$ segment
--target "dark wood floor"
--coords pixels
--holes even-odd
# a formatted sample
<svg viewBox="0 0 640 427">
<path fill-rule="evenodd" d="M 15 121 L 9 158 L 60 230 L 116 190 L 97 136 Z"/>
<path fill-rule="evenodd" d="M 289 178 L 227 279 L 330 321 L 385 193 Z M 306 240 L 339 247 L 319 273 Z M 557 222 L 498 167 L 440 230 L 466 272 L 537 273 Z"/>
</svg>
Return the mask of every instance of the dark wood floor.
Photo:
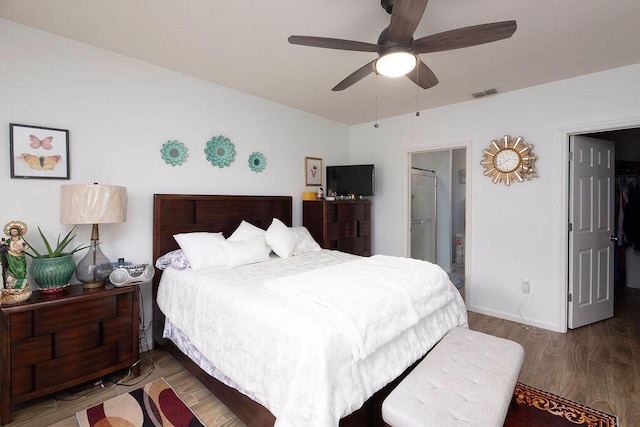
<svg viewBox="0 0 640 427">
<path fill-rule="evenodd" d="M 525 359 L 519 381 L 577 401 L 618 416 L 620 427 L 640 427 L 640 289 L 627 288 L 623 291 L 617 291 L 615 299 L 615 314 L 613 318 L 564 333 L 557 333 L 474 313 L 469 313 L 470 328 L 520 342 L 525 348 Z"/>
<path fill-rule="evenodd" d="M 525 349 L 525 360 L 520 377 L 521 382 L 570 398 L 618 416 L 621 427 L 631 427 L 640 426 L 640 289 L 627 289 L 616 294 L 616 314 L 614 318 L 562 334 L 470 312 L 469 319 L 471 329 L 510 339 L 522 344 Z M 19 405 L 9 426 L 49 426 L 62 427 L 77 426 L 74 413 L 163 376 L 179 395 L 207 426 L 216 427 L 244 426 L 240 421 L 172 357 L 162 350 L 155 350 L 149 353 L 153 358 L 154 369 L 148 376 L 124 382 L 134 384 L 129 386 L 121 385 L 93 386 Z M 150 364 L 146 362 L 142 368 L 143 375 L 150 370 Z"/>
</svg>

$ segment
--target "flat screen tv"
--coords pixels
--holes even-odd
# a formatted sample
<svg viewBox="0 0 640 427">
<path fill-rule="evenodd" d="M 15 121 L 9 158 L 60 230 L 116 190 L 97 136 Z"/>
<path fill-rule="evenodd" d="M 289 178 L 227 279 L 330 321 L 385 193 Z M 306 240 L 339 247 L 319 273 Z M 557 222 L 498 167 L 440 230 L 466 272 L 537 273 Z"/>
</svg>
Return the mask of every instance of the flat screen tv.
<svg viewBox="0 0 640 427">
<path fill-rule="evenodd" d="M 363 165 L 352 165 L 326 166 L 327 187 L 327 191 L 330 189 L 339 196 L 344 196 L 351 195 L 368 197 L 369 196 L 374 196 L 375 182 L 375 169 L 373 164 L 367 164 Z"/>
</svg>

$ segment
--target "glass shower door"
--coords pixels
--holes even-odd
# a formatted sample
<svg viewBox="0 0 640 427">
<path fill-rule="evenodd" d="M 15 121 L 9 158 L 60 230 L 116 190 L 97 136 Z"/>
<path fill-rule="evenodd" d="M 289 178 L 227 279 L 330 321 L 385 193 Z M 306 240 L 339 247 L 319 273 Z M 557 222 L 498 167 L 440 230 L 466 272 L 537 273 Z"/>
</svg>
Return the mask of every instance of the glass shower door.
<svg viewBox="0 0 640 427">
<path fill-rule="evenodd" d="M 437 177 L 433 174 L 429 172 L 413 169 L 411 172 L 411 217 L 410 240 L 410 257 L 436 263 L 436 227 L 437 223 L 436 219 L 437 205 Z"/>
</svg>

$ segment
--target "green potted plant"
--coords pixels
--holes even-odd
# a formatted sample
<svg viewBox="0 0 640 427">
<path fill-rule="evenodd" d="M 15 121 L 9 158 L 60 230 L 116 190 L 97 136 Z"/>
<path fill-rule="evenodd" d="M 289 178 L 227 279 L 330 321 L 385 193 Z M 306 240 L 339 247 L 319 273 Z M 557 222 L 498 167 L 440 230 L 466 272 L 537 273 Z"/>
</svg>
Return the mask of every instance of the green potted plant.
<svg viewBox="0 0 640 427">
<path fill-rule="evenodd" d="M 50 293 L 61 291 L 69 284 L 69 281 L 75 270 L 76 266 L 73 260 L 73 254 L 81 250 L 88 248 L 88 245 L 79 245 L 75 248 L 69 251 L 64 252 L 75 236 L 73 227 L 65 237 L 61 239 L 59 234 L 55 247 L 52 247 L 48 240 L 44 235 L 38 226 L 38 230 L 47 252 L 40 254 L 27 240 L 28 250 L 24 252 L 33 259 L 29 270 L 31 278 L 37 283 L 38 288 L 41 292 Z"/>
</svg>

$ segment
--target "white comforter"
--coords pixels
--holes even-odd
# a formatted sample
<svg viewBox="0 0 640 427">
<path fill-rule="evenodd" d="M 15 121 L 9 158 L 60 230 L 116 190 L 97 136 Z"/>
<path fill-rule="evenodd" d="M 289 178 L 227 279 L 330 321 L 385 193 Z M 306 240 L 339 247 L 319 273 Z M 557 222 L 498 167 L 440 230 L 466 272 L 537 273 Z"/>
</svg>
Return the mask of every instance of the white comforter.
<svg viewBox="0 0 640 427">
<path fill-rule="evenodd" d="M 413 285 L 400 285 L 401 294 L 419 295 L 419 302 L 407 311 L 416 311 L 417 319 L 397 321 L 404 326 L 388 328 L 383 334 L 354 343 L 354 336 L 360 334 L 370 313 L 390 313 L 388 299 L 377 297 L 359 299 L 354 290 L 351 298 L 356 304 L 348 304 L 349 317 L 358 319 L 348 331 L 344 326 L 344 315 L 336 315 L 337 306 L 281 293 L 284 276 L 312 274 L 304 271 L 313 270 L 325 280 L 332 274 L 330 266 L 335 265 L 341 282 L 356 282 L 364 265 L 352 270 L 349 265 L 363 264 L 355 256 L 333 251 L 323 250 L 285 259 L 274 258 L 267 262 L 233 269 L 213 268 L 197 272 L 168 269 L 164 271 L 158 293 L 158 305 L 172 324 L 189 337 L 192 345 L 241 390 L 266 407 L 276 416 L 276 426 L 337 426 L 340 418 L 356 410 L 371 396 L 424 354 L 454 326 L 467 326 L 466 310 L 460 295 L 440 268 L 425 262 L 388 257 L 373 269 L 385 277 L 384 283 L 407 275 L 424 278 L 423 285 L 428 291 L 424 293 Z M 394 259 L 400 268 L 389 271 Z M 272 287 L 281 288 L 279 292 L 266 289 L 265 284 Z"/>
<path fill-rule="evenodd" d="M 268 289 L 286 296 L 297 298 L 303 303 L 322 305 L 326 312 L 345 334 L 352 347 L 353 356 L 358 360 L 363 359 L 416 323 L 433 309 L 431 302 L 434 294 L 449 284 L 449 277 L 443 270 L 434 268 L 429 264 L 418 260 L 379 255 L 368 258 L 363 258 L 332 266 L 266 281 L 264 286 Z M 355 309 L 359 307 L 375 307 L 375 309 Z"/>
</svg>

